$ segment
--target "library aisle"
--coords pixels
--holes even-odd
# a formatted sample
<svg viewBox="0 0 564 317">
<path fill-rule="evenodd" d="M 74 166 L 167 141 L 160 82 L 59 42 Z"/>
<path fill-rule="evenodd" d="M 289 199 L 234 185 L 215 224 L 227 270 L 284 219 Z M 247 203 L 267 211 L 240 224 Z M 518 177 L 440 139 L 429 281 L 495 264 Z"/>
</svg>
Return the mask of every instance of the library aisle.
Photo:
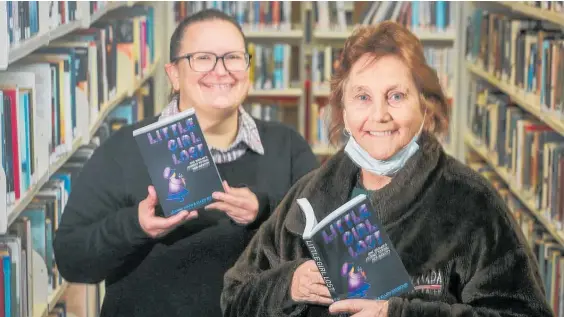
<svg viewBox="0 0 564 317">
<path fill-rule="evenodd" d="M 253 56 L 250 70 L 252 87 L 244 106 L 255 118 L 281 121 L 292 126 L 304 136 L 322 162 L 338 150 L 329 145 L 327 131 L 329 83 L 345 40 L 356 26 L 393 20 L 408 26 L 423 43 L 427 60 L 437 72 L 451 105 L 450 132 L 440 137 L 447 153 L 466 163 L 489 179 L 505 200 L 523 230 L 537 258 L 549 300 L 557 316 L 564 316 L 564 273 L 564 227 L 564 1 L 470 2 L 431 1 L 380 2 L 338 1 L 334 2 L 276 1 L 2 1 L 0 5 L 0 52 L 0 88 L 0 159 L 0 267 L 4 281 L 0 294 L 6 317 L 98 316 L 104 294 L 104 283 L 87 285 L 67 283 L 58 273 L 53 253 L 52 241 L 76 176 L 97 147 L 121 127 L 158 113 L 165 106 L 170 89 L 164 68 L 167 61 L 170 37 L 179 20 L 204 8 L 215 7 L 233 16 L 240 23 L 248 40 L 248 50 Z"/>
<path fill-rule="evenodd" d="M 465 31 L 464 70 L 460 73 L 461 95 L 467 98 L 459 105 L 465 109 L 457 124 L 465 126 L 465 132 L 457 142 L 464 151 L 464 161 L 490 181 L 506 202 L 522 230 L 537 259 L 547 298 L 556 316 L 564 316 L 564 232 L 564 155 L 564 5 L 562 1 L 526 1 L 522 2 L 478 2 L 465 4 L 464 12 L 469 12 L 463 22 Z"/>
</svg>

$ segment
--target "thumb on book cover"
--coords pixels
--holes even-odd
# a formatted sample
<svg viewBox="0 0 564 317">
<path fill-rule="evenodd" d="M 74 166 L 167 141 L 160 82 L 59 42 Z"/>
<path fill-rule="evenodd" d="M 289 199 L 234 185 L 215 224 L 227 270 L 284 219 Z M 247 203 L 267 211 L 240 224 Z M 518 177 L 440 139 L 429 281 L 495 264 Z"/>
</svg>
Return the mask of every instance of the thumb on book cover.
<svg viewBox="0 0 564 317">
<path fill-rule="evenodd" d="M 158 202 L 158 198 L 156 192 L 157 191 L 153 188 L 155 187 L 151 185 L 152 186 L 148 186 L 148 195 L 146 199 L 149 206 L 152 207 L 156 206 Z"/>
</svg>

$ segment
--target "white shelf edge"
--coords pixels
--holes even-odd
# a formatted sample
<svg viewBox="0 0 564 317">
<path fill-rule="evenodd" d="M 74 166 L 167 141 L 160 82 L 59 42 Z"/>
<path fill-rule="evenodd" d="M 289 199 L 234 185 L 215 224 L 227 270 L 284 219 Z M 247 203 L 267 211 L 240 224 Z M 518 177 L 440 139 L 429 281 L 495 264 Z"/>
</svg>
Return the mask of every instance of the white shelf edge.
<svg viewBox="0 0 564 317">
<path fill-rule="evenodd" d="M 541 99 L 536 95 L 526 94 L 517 90 L 517 88 L 500 80 L 492 74 L 468 61 L 466 63 L 467 69 L 476 76 L 492 85 L 496 87 L 507 95 L 524 110 L 535 116 L 542 122 L 546 124 L 560 134 L 564 134 L 564 121 L 559 118 L 558 116 L 551 113 L 549 111 L 543 110 L 539 100 L 531 100 L 534 99 Z"/>
<path fill-rule="evenodd" d="M 313 153 L 318 156 L 329 156 L 333 155 L 339 151 L 339 149 L 328 145 L 313 145 L 312 148 Z"/>
<path fill-rule="evenodd" d="M 448 30 L 450 31 L 411 31 L 422 41 L 454 41 L 456 37 L 455 31 Z M 344 40 L 348 38 L 352 33 L 352 31 L 341 31 L 321 30 L 317 30 L 313 32 L 313 38 L 320 40 Z"/>
<path fill-rule="evenodd" d="M 301 39 L 304 33 L 303 30 L 271 30 L 267 29 L 263 30 L 253 30 L 249 29 L 244 31 L 245 37 L 251 40 L 254 39 L 264 39 L 262 38 L 279 40 L 288 39 Z"/>
<path fill-rule="evenodd" d="M 118 2 L 107 2 L 106 6 L 94 13 L 90 16 L 90 19 L 88 24 L 91 25 L 94 23 L 109 12 L 120 7 L 125 6 L 125 4 Z"/>
<path fill-rule="evenodd" d="M 106 7 L 104 7 L 87 18 L 75 20 L 59 26 L 42 34 L 38 34 L 13 46 L 9 46 L 7 50 L 8 58 L 7 64 L 5 67 L 1 67 L 0 70 L 5 70 L 12 64 L 18 61 L 43 46 L 47 45 L 51 41 L 58 39 L 82 27 L 88 27 L 110 11 L 122 6 L 130 6 L 136 2 L 134 1 L 130 1 L 128 2 L 109 2 Z"/>
<path fill-rule="evenodd" d="M 33 305 L 33 317 L 47 317 L 53 309 L 59 300 L 65 292 L 69 284 L 64 280 L 63 283 L 54 290 L 52 294 L 49 295 L 48 301 L 44 304 Z"/>
<path fill-rule="evenodd" d="M 40 35 L 37 35 L 9 48 L 8 57 L 8 66 L 13 63 L 23 58 L 39 48 L 46 45 L 51 41 L 66 35 L 81 27 L 82 20 L 75 20 L 77 21 L 72 21 Z"/>
<path fill-rule="evenodd" d="M 528 17 L 538 19 L 542 21 L 548 22 L 564 27 L 564 13 L 557 12 L 539 8 L 522 3 L 509 1 L 499 1 L 502 5 L 510 9 L 516 13 L 528 16 Z"/>
<path fill-rule="evenodd" d="M 249 92 L 248 96 L 253 97 L 298 97 L 302 96 L 303 92 L 303 90 L 299 88 L 290 88 L 286 89 L 257 89 L 259 90 L 251 89 Z"/>
<path fill-rule="evenodd" d="M 330 89 L 314 89 L 313 94 L 316 97 L 329 97 L 330 95 Z"/>
</svg>

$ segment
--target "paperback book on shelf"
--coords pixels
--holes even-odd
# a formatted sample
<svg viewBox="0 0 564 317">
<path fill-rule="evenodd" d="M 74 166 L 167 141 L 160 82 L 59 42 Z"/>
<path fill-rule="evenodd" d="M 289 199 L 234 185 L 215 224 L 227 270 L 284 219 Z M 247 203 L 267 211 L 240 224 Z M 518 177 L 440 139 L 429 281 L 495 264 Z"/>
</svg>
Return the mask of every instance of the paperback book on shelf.
<svg viewBox="0 0 564 317">
<path fill-rule="evenodd" d="M 169 217 L 183 210 L 189 211 L 201 209 L 213 201 L 212 192 L 223 191 L 222 181 L 212 157 L 193 108 L 191 108 L 169 117 L 162 119 L 151 124 L 134 130 L 133 134 L 154 186 L 165 217 Z"/>
<path fill-rule="evenodd" d="M 302 236 L 331 294 L 334 301 L 352 298 L 363 298 L 384 300 L 413 290 L 413 284 L 400 258 L 375 213 L 372 205 L 366 195 L 360 194 L 330 213 L 318 223 L 313 209 L 307 198 L 299 198 L 297 202 L 305 217 L 306 223 Z"/>
</svg>

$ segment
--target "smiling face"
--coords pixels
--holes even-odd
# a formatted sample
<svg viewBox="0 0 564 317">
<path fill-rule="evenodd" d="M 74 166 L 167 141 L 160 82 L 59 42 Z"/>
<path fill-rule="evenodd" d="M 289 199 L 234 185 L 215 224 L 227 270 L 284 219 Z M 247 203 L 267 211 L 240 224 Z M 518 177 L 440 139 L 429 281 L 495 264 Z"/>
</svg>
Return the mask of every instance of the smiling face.
<svg viewBox="0 0 564 317">
<path fill-rule="evenodd" d="M 423 121 L 423 114 L 420 106 L 419 93 L 409 69 L 401 59 L 392 55 L 388 55 L 374 59 L 374 55 L 364 54 L 353 65 L 344 87 L 343 103 L 344 107 L 343 111 L 345 127 L 359 144 L 364 149 L 375 159 L 383 160 L 388 159 L 408 144 L 414 136 L 418 133 Z"/>
<path fill-rule="evenodd" d="M 190 60 L 183 58 L 167 66 L 167 73 L 175 91 L 180 91 L 180 105 L 186 107 L 194 107 L 197 111 L 218 114 L 228 114 L 234 112 L 243 101 L 247 94 L 250 85 L 248 68 L 236 71 L 227 71 L 221 59 L 218 59 L 214 69 L 210 71 L 198 71 L 198 65 L 210 62 L 210 58 L 214 58 L 209 54 L 196 54 Z M 246 52 L 244 39 L 238 29 L 229 22 L 216 19 L 212 20 L 197 22 L 190 25 L 185 29 L 177 56 L 183 56 L 187 54 L 202 53 L 212 53 L 220 57 L 231 52 L 226 58 L 225 64 L 229 63 L 228 59 L 234 60 Z"/>
</svg>

